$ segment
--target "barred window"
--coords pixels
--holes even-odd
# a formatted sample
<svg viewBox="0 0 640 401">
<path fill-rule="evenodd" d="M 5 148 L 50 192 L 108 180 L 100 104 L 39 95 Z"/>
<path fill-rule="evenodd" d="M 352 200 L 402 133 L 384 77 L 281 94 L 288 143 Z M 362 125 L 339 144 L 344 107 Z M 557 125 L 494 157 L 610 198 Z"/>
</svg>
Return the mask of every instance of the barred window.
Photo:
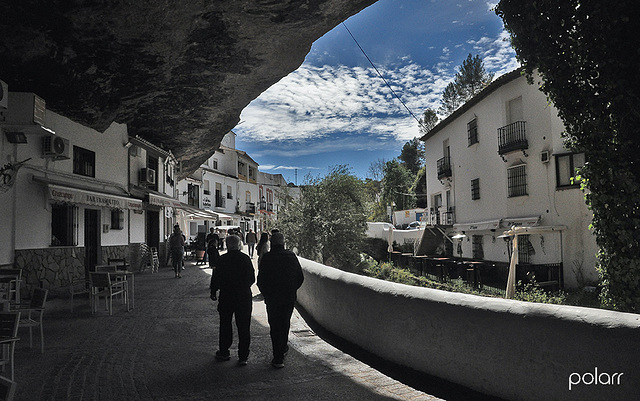
<svg viewBox="0 0 640 401">
<path fill-rule="evenodd" d="M 111 212 L 111 229 L 114 230 L 119 230 L 124 229 L 124 213 L 122 210 L 116 209 L 112 209 Z"/>
<path fill-rule="evenodd" d="M 484 258 L 483 247 L 483 236 L 481 235 L 472 235 L 472 257 L 475 259 L 482 259 Z"/>
<path fill-rule="evenodd" d="M 470 146 L 474 144 L 479 142 L 478 139 L 477 118 L 475 118 L 467 124 L 468 140 L 468 146 Z"/>
<path fill-rule="evenodd" d="M 472 200 L 476 200 L 480 199 L 480 195 L 479 178 L 478 178 L 471 180 L 471 198 Z"/>
<path fill-rule="evenodd" d="M 527 233 L 527 235 L 518 235 L 518 264 L 527 264 L 531 263 L 531 255 L 535 254 L 535 250 L 534 250 L 530 241 L 530 237 Z"/>
<path fill-rule="evenodd" d="M 91 177 L 95 177 L 95 152 L 79 147 L 74 145 L 73 150 L 73 173 L 79 175 Z"/>
<path fill-rule="evenodd" d="M 526 165 L 523 164 L 518 166 L 512 167 L 507 170 L 508 186 L 508 197 L 514 197 L 527 195 L 526 170 Z"/>
</svg>

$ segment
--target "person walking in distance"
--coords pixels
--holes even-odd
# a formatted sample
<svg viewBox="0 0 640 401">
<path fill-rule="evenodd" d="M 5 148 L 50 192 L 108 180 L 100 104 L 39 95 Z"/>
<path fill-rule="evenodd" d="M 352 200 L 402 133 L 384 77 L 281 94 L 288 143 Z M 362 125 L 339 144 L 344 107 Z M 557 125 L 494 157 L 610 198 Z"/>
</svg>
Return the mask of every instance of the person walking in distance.
<svg viewBox="0 0 640 401">
<path fill-rule="evenodd" d="M 287 344 L 291 318 L 296 300 L 297 289 L 302 285 L 304 279 L 301 266 L 296 255 L 284 247 L 284 236 L 279 232 L 274 232 L 271 237 L 271 250 L 263 256 L 259 266 L 257 284 L 265 299 L 273 351 L 272 367 L 284 368 L 284 357 L 289 348 Z"/>
<path fill-rule="evenodd" d="M 246 235 L 245 239 L 248 246 L 248 252 L 250 257 L 253 259 L 255 246 L 258 241 L 257 242 L 257 237 L 255 231 L 254 233 L 252 229 L 249 229 Z"/>
<path fill-rule="evenodd" d="M 250 328 L 252 308 L 252 296 L 251 287 L 255 280 L 255 274 L 251 259 L 245 254 L 241 252 L 241 239 L 233 234 L 226 237 L 227 253 L 220 256 L 217 260 L 210 286 L 212 300 L 218 299 L 217 309 L 220 317 L 219 348 L 216 352 L 215 359 L 222 361 L 226 361 L 230 359 L 229 349 L 232 343 L 233 337 L 232 319 L 234 315 L 238 332 L 238 351 L 239 365 L 246 365 L 249 353 L 250 339 Z M 216 295 L 219 289 L 219 296 Z"/>
<path fill-rule="evenodd" d="M 260 239 L 256 247 L 256 252 L 258 256 L 258 267 L 260 263 L 263 255 L 269 252 L 269 234 L 265 232 L 264 231 L 261 235 Z"/>
<path fill-rule="evenodd" d="M 174 272 L 176 278 L 181 278 L 181 273 L 184 255 L 185 243 L 185 238 L 182 233 L 178 224 L 174 225 L 174 230 L 169 239 L 169 245 Z"/>
</svg>

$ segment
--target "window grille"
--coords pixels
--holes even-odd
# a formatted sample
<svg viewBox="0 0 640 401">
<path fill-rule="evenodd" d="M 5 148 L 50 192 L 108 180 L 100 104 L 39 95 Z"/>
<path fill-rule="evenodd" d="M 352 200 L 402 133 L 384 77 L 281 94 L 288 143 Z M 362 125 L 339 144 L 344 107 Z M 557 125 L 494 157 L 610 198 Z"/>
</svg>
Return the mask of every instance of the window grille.
<svg viewBox="0 0 640 401">
<path fill-rule="evenodd" d="M 512 167 L 507 170 L 508 186 L 508 197 L 514 197 L 527 195 L 526 170 L 526 165 L 523 164 L 518 166 Z"/>
<path fill-rule="evenodd" d="M 518 236 L 518 264 L 527 264 L 531 263 L 531 255 L 535 253 L 530 242 L 530 237 L 527 233 L 527 235 L 522 235 Z"/>
<path fill-rule="evenodd" d="M 91 177 L 95 177 L 95 152 L 77 146 L 73 146 L 73 173 L 79 175 Z"/>
<path fill-rule="evenodd" d="M 114 230 L 119 230 L 124 229 L 124 213 L 122 210 L 116 209 L 112 209 L 111 212 L 111 229 Z"/>
<path fill-rule="evenodd" d="M 471 180 L 471 198 L 472 200 L 476 200 L 480 199 L 480 195 L 479 178 Z"/>
<path fill-rule="evenodd" d="M 483 246 L 483 236 L 481 235 L 472 235 L 472 257 L 475 259 L 484 259 Z"/>
<path fill-rule="evenodd" d="M 478 137 L 477 118 L 475 118 L 467 124 L 468 140 L 468 146 L 470 146 L 474 144 L 479 142 Z"/>
</svg>

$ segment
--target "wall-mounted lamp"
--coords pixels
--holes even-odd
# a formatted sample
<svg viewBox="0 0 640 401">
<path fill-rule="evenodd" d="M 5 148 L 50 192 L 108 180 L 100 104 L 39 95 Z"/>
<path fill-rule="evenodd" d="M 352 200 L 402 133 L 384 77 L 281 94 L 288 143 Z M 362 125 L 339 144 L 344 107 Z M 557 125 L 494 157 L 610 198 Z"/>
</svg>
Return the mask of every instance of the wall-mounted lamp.
<svg viewBox="0 0 640 401">
<path fill-rule="evenodd" d="M 127 149 L 130 148 L 133 144 L 129 141 L 126 143 L 122 145 Z"/>
<path fill-rule="evenodd" d="M 5 135 L 9 143 L 22 144 L 26 144 L 27 140 L 26 135 L 22 132 L 12 132 L 6 131 Z"/>
</svg>

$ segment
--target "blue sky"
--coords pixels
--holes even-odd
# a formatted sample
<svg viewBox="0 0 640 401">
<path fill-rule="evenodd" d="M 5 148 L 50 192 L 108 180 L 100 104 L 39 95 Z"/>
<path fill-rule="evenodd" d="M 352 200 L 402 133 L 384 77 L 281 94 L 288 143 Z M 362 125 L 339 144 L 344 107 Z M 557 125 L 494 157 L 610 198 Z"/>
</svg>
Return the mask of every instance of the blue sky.
<svg viewBox="0 0 640 401">
<path fill-rule="evenodd" d="M 260 166 L 261 171 L 282 175 L 291 182 L 302 183 L 306 174 L 324 176 L 333 165 L 348 164 L 354 174 L 362 178 L 367 177 L 370 164 L 377 159 L 389 160 L 398 156 L 403 144 L 419 135 L 418 124 L 391 92 L 346 30 L 341 24 L 316 41 L 301 67 L 264 92 L 242 111 L 240 124 L 232 130 L 237 134 L 236 147 L 248 153 Z M 471 0 L 456 1 L 438 0 L 381 0 L 344 22 L 382 75 L 418 119 L 427 108 L 438 109 L 442 91 L 453 78 L 457 70 L 469 53 L 481 56 L 487 70 L 499 76 L 518 67 L 501 19 L 491 10 L 495 3 Z"/>
</svg>

